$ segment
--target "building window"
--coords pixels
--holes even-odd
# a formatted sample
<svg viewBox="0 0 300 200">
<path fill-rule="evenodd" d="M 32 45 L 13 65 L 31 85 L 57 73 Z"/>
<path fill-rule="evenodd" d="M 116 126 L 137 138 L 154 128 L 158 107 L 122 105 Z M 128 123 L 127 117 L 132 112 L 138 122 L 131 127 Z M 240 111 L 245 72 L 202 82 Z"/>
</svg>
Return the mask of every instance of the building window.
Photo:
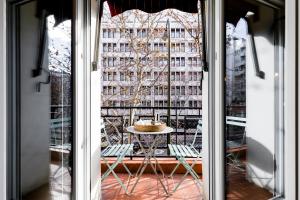
<svg viewBox="0 0 300 200">
<path fill-rule="evenodd" d="M 193 29 L 195 28 L 191 29 L 188 29 L 188 34 L 189 32 L 190 37 L 194 37 L 194 39 L 197 35 L 197 29 Z"/>
<path fill-rule="evenodd" d="M 171 43 L 171 52 L 175 52 L 176 44 L 175 43 Z"/>
<path fill-rule="evenodd" d="M 114 57 L 108 57 L 107 60 L 107 65 L 108 67 L 112 67 L 117 66 L 117 59 Z"/>
<path fill-rule="evenodd" d="M 107 29 L 103 29 L 103 38 L 107 38 L 108 36 L 108 30 Z"/>
<path fill-rule="evenodd" d="M 175 72 L 171 72 L 171 81 L 175 81 Z"/>
<path fill-rule="evenodd" d="M 164 86 L 164 95 L 168 95 L 168 86 Z"/>
<path fill-rule="evenodd" d="M 185 43 L 181 43 L 180 46 L 180 52 L 185 52 Z"/>
<path fill-rule="evenodd" d="M 181 86 L 181 95 L 185 95 L 185 86 Z"/>
<path fill-rule="evenodd" d="M 173 56 L 171 59 L 171 66 L 174 67 L 175 67 L 175 58 Z"/>
<path fill-rule="evenodd" d="M 108 38 L 115 38 L 116 29 L 108 29 Z"/>
<path fill-rule="evenodd" d="M 195 43 L 188 43 L 188 52 L 197 52 L 197 47 Z"/>
<path fill-rule="evenodd" d="M 124 72 L 120 72 L 120 81 L 125 81 L 125 76 Z"/>
<path fill-rule="evenodd" d="M 192 95 L 193 93 L 193 91 L 192 86 L 189 86 L 188 89 L 188 95 Z"/>
<path fill-rule="evenodd" d="M 160 86 L 159 89 L 159 95 L 163 95 L 163 86 Z"/>
<path fill-rule="evenodd" d="M 154 89 L 154 95 L 158 95 L 158 86 L 155 86 Z"/>
<path fill-rule="evenodd" d="M 112 73 L 110 72 L 108 72 L 108 81 L 112 81 L 113 80 Z"/>
<path fill-rule="evenodd" d="M 120 43 L 120 52 L 125 52 L 125 43 Z"/>
<path fill-rule="evenodd" d="M 175 87 L 173 85 L 171 88 L 171 95 L 175 95 Z"/>
<path fill-rule="evenodd" d="M 141 29 L 137 29 L 137 37 L 142 38 L 146 38 L 148 34 L 148 29 L 143 29 L 145 28 Z"/>
<path fill-rule="evenodd" d="M 179 96 L 180 96 L 180 86 L 176 86 L 176 95 Z"/>
<path fill-rule="evenodd" d="M 200 67 L 201 65 L 201 59 L 198 57 L 189 57 L 188 60 L 188 66 L 191 67 Z"/>
<path fill-rule="evenodd" d="M 103 72 L 103 73 L 102 77 L 103 81 L 107 81 L 107 72 Z"/>
<path fill-rule="evenodd" d="M 197 86 L 193 86 L 193 95 L 197 95 Z"/>
<path fill-rule="evenodd" d="M 171 31 L 171 38 L 185 38 L 185 29 L 179 28 L 172 28 Z"/>
<path fill-rule="evenodd" d="M 130 38 L 134 36 L 134 30 L 132 29 L 120 29 L 120 38 Z"/>
<path fill-rule="evenodd" d="M 130 95 L 133 95 L 134 93 L 134 87 L 132 86 L 130 86 Z"/>
<path fill-rule="evenodd" d="M 180 67 L 181 65 L 180 58 L 177 57 L 176 60 L 176 64 L 175 65 L 176 67 Z"/>
<path fill-rule="evenodd" d="M 108 44 L 107 43 L 103 43 L 102 47 L 103 45 L 103 52 L 108 52 Z"/>
<path fill-rule="evenodd" d="M 184 83 L 185 79 L 185 72 L 181 72 L 181 81 L 183 81 Z"/>
<path fill-rule="evenodd" d="M 129 77 L 130 77 L 130 81 L 134 81 L 135 80 L 134 73 L 135 72 L 130 72 Z"/>
<path fill-rule="evenodd" d="M 171 38 L 175 38 L 175 29 L 171 29 Z"/>
<path fill-rule="evenodd" d="M 181 67 L 185 67 L 185 58 L 183 57 L 180 58 L 181 64 L 180 62 Z"/>
<path fill-rule="evenodd" d="M 125 52 L 131 52 L 131 48 L 129 44 L 127 43 L 125 43 Z"/>
</svg>

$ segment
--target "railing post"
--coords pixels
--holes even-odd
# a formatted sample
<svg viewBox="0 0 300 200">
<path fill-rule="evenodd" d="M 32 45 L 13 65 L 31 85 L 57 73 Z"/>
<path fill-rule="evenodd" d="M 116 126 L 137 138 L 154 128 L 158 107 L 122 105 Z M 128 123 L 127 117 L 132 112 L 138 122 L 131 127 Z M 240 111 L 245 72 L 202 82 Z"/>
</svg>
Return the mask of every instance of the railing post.
<svg viewBox="0 0 300 200">
<path fill-rule="evenodd" d="M 133 125 L 132 122 L 132 108 L 130 106 L 130 111 L 129 115 L 130 113 L 129 118 L 129 125 L 132 126 Z"/>
</svg>

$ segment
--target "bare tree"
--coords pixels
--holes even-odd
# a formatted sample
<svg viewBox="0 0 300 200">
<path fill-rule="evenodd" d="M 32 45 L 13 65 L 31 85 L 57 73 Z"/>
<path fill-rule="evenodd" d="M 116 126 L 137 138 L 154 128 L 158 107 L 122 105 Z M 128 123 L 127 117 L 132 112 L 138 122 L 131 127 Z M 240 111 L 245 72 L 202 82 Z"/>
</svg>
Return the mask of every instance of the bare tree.
<svg viewBox="0 0 300 200">
<path fill-rule="evenodd" d="M 120 35 L 116 43 L 120 45 L 120 49 L 116 48 L 112 45 L 102 43 L 103 52 L 102 59 L 103 80 L 110 82 L 102 95 L 102 101 L 103 105 L 114 106 L 113 103 L 116 99 L 123 101 L 124 105 L 137 106 L 143 105 L 142 103 L 147 101 L 150 93 L 154 99 L 156 95 L 155 88 L 162 88 L 167 91 L 167 84 L 168 54 L 167 41 L 164 37 L 166 33 L 166 23 L 167 19 L 175 22 L 180 29 L 184 29 L 186 34 L 189 34 L 192 39 L 191 46 L 184 46 L 184 48 L 193 48 L 199 58 L 201 52 L 199 47 L 201 40 L 201 34 L 202 30 L 198 27 L 198 18 L 197 14 L 189 14 L 170 9 L 158 13 L 148 14 L 138 10 L 128 11 L 112 18 L 108 14 L 103 16 L 102 28 L 114 34 Z M 190 96 L 186 87 L 190 80 L 186 73 L 178 86 L 185 86 L 185 91 L 181 93 L 176 92 L 176 86 L 174 84 L 175 91 L 172 95 L 172 101 L 188 101 Z M 112 61 L 114 65 L 110 65 L 108 60 L 110 56 L 116 56 L 120 58 L 119 62 Z M 172 54 L 176 55 L 178 53 L 173 40 L 171 43 Z M 172 68 L 174 68 L 176 60 L 172 58 Z M 135 115 L 135 110 L 133 110 L 132 115 Z M 164 92 L 162 96 L 168 96 Z M 117 78 L 116 70 L 119 73 Z M 200 79 L 195 81 L 200 83 Z M 104 77 L 109 75 L 111 78 Z M 118 91 L 116 88 L 120 88 Z M 133 120 L 133 116 L 130 118 Z"/>
</svg>

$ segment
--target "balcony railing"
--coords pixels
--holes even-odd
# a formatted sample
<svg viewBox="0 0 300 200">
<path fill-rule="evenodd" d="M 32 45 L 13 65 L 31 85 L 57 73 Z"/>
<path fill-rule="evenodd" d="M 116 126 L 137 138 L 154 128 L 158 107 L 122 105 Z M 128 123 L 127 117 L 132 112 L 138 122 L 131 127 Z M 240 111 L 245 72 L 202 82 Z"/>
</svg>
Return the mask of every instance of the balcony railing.
<svg viewBox="0 0 300 200">
<path fill-rule="evenodd" d="M 126 132 L 126 127 L 130 126 L 130 121 L 136 121 L 140 119 L 153 119 L 156 114 L 160 115 L 161 120 L 167 123 L 169 117 L 167 114 L 168 107 L 112 107 L 101 107 L 101 117 L 106 121 L 106 129 L 111 143 L 117 143 L 115 142 L 124 143 L 135 142 L 134 138 L 130 134 Z M 201 113 L 202 109 L 198 107 L 171 107 L 171 125 L 174 129 L 174 132 L 162 137 L 160 144 L 156 152 L 157 156 L 161 156 L 165 157 L 169 156 L 169 152 L 167 150 L 168 144 L 184 144 L 182 145 L 190 144 L 193 140 L 198 120 L 203 117 Z M 72 142 L 72 121 L 71 119 L 72 107 L 68 105 L 56 105 L 51 107 L 50 138 L 50 146 L 63 145 L 69 146 Z M 243 138 L 245 131 L 245 127 L 233 126 L 229 124 L 226 124 L 226 140 L 235 141 L 240 142 Z M 226 114 L 229 116 L 234 116 L 242 119 L 246 116 L 240 111 L 244 111 L 244 105 L 240 105 L 238 106 L 231 106 L 232 109 Z M 202 133 L 199 133 L 195 145 L 200 151 L 202 148 Z M 133 156 L 140 156 L 138 149 Z M 99 134 L 99 140 L 101 139 Z"/>
<path fill-rule="evenodd" d="M 168 107 L 101 107 L 101 117 L 105 119 L 106 125 L 106 130 L 110 140 L 113 143 L 117 142 L 124 143 L 135 142 L 134 138 L 130 134 L 126 132 L 126 127 L 130 126 L 131 120 L 136 121 L 140 119 L 154 119 L 155 114 L 159 114 L 161 120 L 167 123 L 169 117 L 167 114 Z M 193 140 L 198 120 L 201 118 L 201 108 L 191 107 L 171 107 L 171 125 L 174 129 L 174 133 L 163 136 L 156 152 L 157 156 L 161 156 L 165 157 L 169 156 L 168 148 L 168 144 L 190 144 Z M 71 144 L 72 125 L 71 120 L 71 111 L 72 107 L 67 105 L 57 105 L 55 106 L 51 106 L 50 140 L 51 146 Z M 197 138 L 195 145 L 200 151 L 202 147 L 202 133 L 200 133 Z M 140 156 L 138 149 L 133 156 Z M 101 139 L 99 132 L 99 140 Z M 143 141 L 148 140 L 142 138 Z"/>
<path fill-rule="evenodd" d="M 167 122 L 169 117 L 167 114 L 168 107 L 144 107 L 140 106 L 136 107 L 117 107 L 101 107 L 101 115 L 104 119 L 106 123 L 106 130 L 108 135 L 111 142 L 117 142 L 126 143 L 131 142 L 135 143 L 134 138 L 130 134 L 126 132 L 126 127 L 130 126 L 132 121 L 136 121 L 140 119 L 154 119 L 155 114 L 159 114 L 161 121 Z M 156 152 L 157 156 L 161 156 L 165 157 L 169 156 L 168 148 L 168 144 L 183 144 L 183 145 L 192 143 L 196 129 L 197 124 L 199 119 L 202 117 L 201 112 L 202 108 L 188 107 L 171 107 L 171 125 L 174 129 L 174 133 L 163 136 Z M 200 151 L 202 147 L 202 133 L 200 133 L 197 138 L 195 145 Z M 134 156 L 139 156 L 139 152 L 138 150 L 134 152 Z M 146 144 L 147 137 L 143 138 Z"/>
</svg>

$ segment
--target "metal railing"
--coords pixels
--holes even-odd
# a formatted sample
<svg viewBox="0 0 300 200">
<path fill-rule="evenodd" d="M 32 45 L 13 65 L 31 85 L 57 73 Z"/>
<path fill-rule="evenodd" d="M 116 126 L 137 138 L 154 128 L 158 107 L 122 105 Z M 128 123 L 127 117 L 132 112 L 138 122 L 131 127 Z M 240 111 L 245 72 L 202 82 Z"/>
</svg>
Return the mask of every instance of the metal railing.
<svg viewBox="0 0 300 200">
<path fill-rule="evenodd" d="M 168 107 L 140 107 L 101 107 L 101 117 L 106 121 L 106 130 L 112 143 L 116 142 L 123 143 L 135 142 L 131 135 L 126 132 L 126 127 L 130 126 L 131 121 L 136 121 L 140 119 L 154 119 L 155 114 L 159 114 L 161 120 L 167 123 L 169 116 L 167 115 Z M 168 148 L 168 144 L 182 144 L 184 145 L 192 143 L 196 129 L 198 121 L 201 117 L 201 108 L 187 107 L 171 107 L 171 125 L 174 129 L 174 133 L 163 136 L 158 149 L 156 155 L 165 157 L 169 156 Z M 61 105 L 51 106 L 50 134 L 50 145 L 54 146 L 57 145 L 63 145 L 71 142 L 72 138 L 71 135 L 72 131 L 71 116 L 71 106 Z M 200 134 L 196 141 L 195 145 L 200 151 L 202 147 L 202 135 Z M 140 156 L 137 150 L 133 156 Z M 99 140 L 101 139 L 99 134 Z"/>
<path fill-rule="evenodd" d="M 50 110 L 50 146 L 54 146 L 69 145 L 72 143 L 72 106 L 70 105 L 51 105 Z"/>
<path fill-rule="evenodd" d="M 131 135 L 126 132 L 126 127 L 130 126 L 132 121 L 136 121 L 140 119 L 153 119 L 156 114 L 160 114 L 160 120 L 167 123 L 169 118 L 168 113 L 168 107 L 145 107 L 141 106 L 133 107 L 117 107 L 101 107 L 101 115 L 104 119 L 106 123 L 106 130 L 109 137 L 112 143 L 117 142 L 124 143 L 135 142 Z M 169 156 L 168 148 L 168 144 L 182 144 L 184 145 L 192 143 L 196 129 L 198 121 L 202 117 L 201 112 L 202 108 L 188 107 L 171 107 L 170 120 L 171 118 L 171 127 L 174 128 L 174 132 L 162 137 L 160 144 L 156 153 L 158 156 L 162 156 L 164 157 Z M 195 145 L 200 151 L 202 147 L 202 132 L 196 141 Z M 137 151 L 133 156 L 139 156 Z"/>
<path fill-rule="evenodd" d="M 132 136 L 126 132 L 126 127 L 130 126 L 131 122 L 141 119 L 154 119 L 155 114 L 160 114 L 160 119 L 166 123 L 170 117 L 167 114 L 168 107 L 144 107 L 140 106 L 138 107 L 101 107 L 101 117 L 105 119 L 107 133 L 112 143 L 116 142 L 125 143 L 134 142 Z M 203 108 L 187 107 L 171 107 L 171 125 L 174 129 L 173 133 L 163 137 L 156 153 L 157 154 L 164 157 L 169 156 L 168 150 L 168 144 L 182 144 L 184 145 L 192 143 L 196 129 L 198 121 L 202 116 L 201 112 Z M 72 107 L 64 105 L 51 106 L 50 135 L 50 145 L 61 145 L 70 144 L 72 140 L 72 126 L 71 119 Z M 246 122 L 242 127 L 232 126 L 232 123 L 237 123 L 241 120 L 245 120 L 247 118 L 239 117 L 227 116 L 226 119 L 226 140 L 241 141 L 245 133 Z M 197 139 L 195 145 L 200 151 L 202 148 L 202 132 Z M 227 119 L 234 118 L 233 122 L 229 123 Z M 137 152 L 133 156 L 139 156 Z M 99 132 L 99 140 L 101 140 L 100 134 Z"/>
</svg>

